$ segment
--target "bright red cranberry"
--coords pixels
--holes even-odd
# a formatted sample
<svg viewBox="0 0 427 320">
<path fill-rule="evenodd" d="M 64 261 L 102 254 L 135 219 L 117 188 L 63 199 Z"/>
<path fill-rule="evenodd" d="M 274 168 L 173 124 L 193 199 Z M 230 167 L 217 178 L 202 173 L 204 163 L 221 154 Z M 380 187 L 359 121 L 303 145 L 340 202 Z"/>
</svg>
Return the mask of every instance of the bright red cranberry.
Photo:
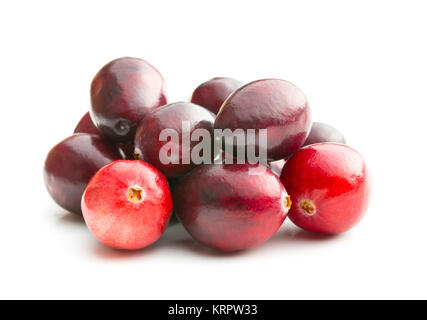
<svg viewBox="0 0 427 320">
<path fill-rule="evenodd" d="M 172 212 L 172 200 L 167 180 L 158 170 L 148 163 L 141 161 L 134 161 L 123 160 L 114 162 L 99 170 L 91 180 L 86 189 L 81 201 L 83 216 L 90 231 L 100 242 L 112 248 L 132 250 L 143 248 L 158 240 L 166 228 Z"/>
<path fill-rule="evenodd" d="M 291 197 L 292 205 L 289 215 L 291 220 L 300 227 L 308 231 L 330 234 L 340 233 L 349 230 L 361 220 L 367 209 L 369 203 L 371 184 L 369 175 L 363 158 L 357 151 L 345 145 L 332 143 L 320 143 L 303 148 L 295 154 L 286 162 L 280 178 Z"/>
<path fill-rule="evenodd" d="M 154 67 L 144 60 L 135 58 L 121 58 L 112 61 L 106 65 L 97 73 L 92 82 L 91 89 L 92 115 L 95 123 L 102 133 L 114 141 L 125 142 L 132 141 L 135 133 L 136 127 L 140 120 L 151 110 L 167 103 L 165 83 L 163 77 Z"/>
<path fill-rule="evenodd" d="M 217 77 L 209 80 L 201 84 L 200 86 L 196 88 L 192 95 L 191 102 L 202 106 L 214 113 L 217 114 L 224 101 L 225 101 L 230 94 L 243 85 L 242 83 L 236 80 L 231 78 L 221 77 Z"/>
<path fill-rule="evenodd" d="M 179 180 L 173 194 L 175 211 L 186 229 L 194 239 L 209 247 L 224 251 L 236 251 L 250 248 L 258 245 L 269 239 L 279 228 L 285 219 L 291 203 L 285 189 L 277 176 L 261 165 L 237 164 L 213 164 L 199 166 Z M 250 169 L 262 170 L 257 174 L 249 174 Z"/>
<path fill-rule="evenodd" d="M 64 140 L 51 149 L 47 156 L 44 167 L 44 178 L 45 184 L 51 196 L 60 206 L 69 211 L 77 214 L 81 214 L 81 208 L 80 204 L 82 195 L 91 177 L 103 166 L 113 161 L 121 158 L 117 149 L 98 136 L 84 133 L 82 134 L 76 134 Z"/>
<path fill-rule="evenodd" d="M 335 128 L 326 124 L 318 122 L 313 122 L 312 125 L 311 130 L 303 146 L 305 146 L 317 143 L 328 142 L 338 143 L 342 144 L 346 144 L 346 141 L 343 135 Z"/>
<path fill-rule="evenodd" d="M 74 131 L 74 133 L 83 133 L 94 134 L 102 136 L 102 134 L 97 128 L 93 122 L 92 120 L 89 112 L 87 112 L 81 119 L 77 125 Z"/>
<path fill-rule="evenodd" d="M 280 176 L 281 173 L 284 166 L 286 162 L 286 160 L 285 159 L 282 159 L 274 161 L 268 163 L 268 168 L 274 173 L 278 176 Z"/>
<path fill-rule="evenodd" d="M 184 175 L 200 163 L 193 163 L 194 158 L 191 155 L 193 148 L 201 142 L 206 142 L 206 147 L 203 149 L 213 153 L 211 146 L 213 143 L 213 123 L 216 116 L 208 110 L 200 106 L 187 102 L 179 102 L 167 105 L 157 109 L 147 115 L 140 124 L 137 131 L 135 139 L 135 147 L 137 151 L 141 156 L 141 160 L 151 163 L 169 178 L 175 178 Z M 199 138 L 188 144 L 182 142 L 189 140 L 196 129 L 205 129 L 209 134 L 209 141 Z M 170 163 L 162 163 L 161 154 L 165 154 L 166 149 Z M 173 136 L 179 139 L 167 138 L 167 132 L 176 132 Z M 160 141 L 162 130 L 165 135 L 163 141 Z M 188 137 L 183 139 L 183 134 L 187 131 Z M 187 124 L 189 128 L 182 129 Z M 210 158 L 212 158 L 213 154 L 209 154 Z M 198 153 L 203 156 L 202 152 Z"/>
<path fill-rule="evenodd" d="M 265 79 L 252 82 L 236 90 L 225 102 L 217 116 L 215 123 L 215 129 L 227 129 L 235 130 L 240 128 L 244 130 L 253 129 L 267 129 L 267 156 L 270 161 L 282 159 L 298 150 L 304 143 L 308 135 L 311 125 L 311 113 L 308 102 L 303 92 L 290 82 L 284 80 L 274 79 Z M 255 144 L 256 151 L 260 149 L 258 138 Z"/>
</svg>

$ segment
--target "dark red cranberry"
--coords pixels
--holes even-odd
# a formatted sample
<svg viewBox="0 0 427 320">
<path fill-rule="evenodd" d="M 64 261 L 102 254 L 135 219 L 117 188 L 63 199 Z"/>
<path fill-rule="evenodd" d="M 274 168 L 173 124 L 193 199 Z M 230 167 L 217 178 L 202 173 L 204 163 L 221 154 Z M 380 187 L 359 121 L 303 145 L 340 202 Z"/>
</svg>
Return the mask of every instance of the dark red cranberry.
<svg viewBox="0 0 427 320">
<path fill-rule="evenodd" d="M 317 143 L 328 142 L 338 143 L 342 144 L 346 144 L 346 141 L 343 135 L 335 128 L 326 124 L 318 122 L 313 122 L 311 130 L 303 146 L 305 146 Z"/>
<path fill-rule="evenodd" d="M 308 135 L 311 125 L 311 111 L 307 100 L 303 92 L 290 82 L 284 80 L 274 79 L 265 79 L 252 82 L 236 90 L 225 102 L 217 116 L 215 123 L 215 129 L 229 129 L 233 130 L 240 129 L 244 129 L 246 134 L 248 129 L 256 129 L 257 133 L 262 129 L 267 129 L 267 150 L 260 149 L 259 139 L 256 139 L 255 146 L 256 151 L 266 151 L 268 160 L 270 161 L 282 159 L 298 150 L 304 143 Z M 236 142 L 232 145 L 236 148 Z"/>
<path fill-rule="evenodd" d="M 165 84 L 162 75 L 150 64 L 142 59 L 132 58 L 122 58 L 112 61 L 106 65 L 97 73 L 92 82 L 91 88 L 92 116 L 95 123 L 102 133 L 112 140 L 120 142 L 127 142 L 132 141 L 138 122 L 151 110 L 167 103 Z"/>
<path fill-rule="evenodd" d="M 80 204 L 82 195 L 89 181 L 99 168 L 115 160 L 122 159 L 117 149 L 109 144 L 102 138 L 95 135 L 81 133 L 69 137 L 64 140 L 51 149 L 47 156 L 44 167 L 44 181 L 49 193 L 52 197 L 60 206 L 69 211 L 74 213 L 81 214 L 81 209 Z"/>
<path fill-rule="evenodd" d="M 216 116 L 208 110 L 200 106 L 187 102 L 180 102 L 167 105 L 157 109 L 147 115 L 140 124 L 137 131 L 135 139 L 135 147 L 141 159 L 152 164 L 162 172 L 169 178 L 179 177 L 187 173 L 197 165 L 191 155 L 194 147 L 200 143 L 202 139 L 192 141 L 186 148 L 187 144 L 183 145 L 183 135 L 186 130 L 183 131 L 183 125 L 188 124 L 188 137 L 192 136 L 196 129 L 205 129 L 209 134 L 209 139 L 203 139 L 204 149 L 211 153 L 206 156 L 212 158 L 213 130 L 213 123 Z M 165 154 L 165 150 L 171 162 L 167 164 L 162 163 L 161 154 Z M 167 132 L 172 132 L 177 139 L 168 136 Z M 165 135 L 163 141 L 160 141 L 162 130 Z M 201 157 L 207 155 L 200 152 Z"/>
<path fill-rule="evenodd" d="M 99 241 L 111 248 L 133 250 L 143 248 L 160 238 L 168 224 L 172 211 L 172 199 L 167 180 L 158 170 L 148 163 L 141 161 L 134 161 L 123 160 L 114 162 L 99 170 L 90 181 L 85 191 L 81 201 L 83 215 L 88 228 Z"/>
<path fill-rule="evenodd" d="M 203 83 L 198 87 L 195 90 L 192 95 L 191 102 L 202 106 L 214 113 L 217 114 L 224 101 L 225 101 L 230 94 L 243 85 L 244 84 L 232 78 L 222 77 L 217 77 L 209 80 Z"/>
<path fill-rule="evenodd" d="M 347 231 L 359 222 L 367 210 L 370 196 L 371 184 L 369 175 L 363 158 L 357 151 L 345 145 L 332 143 L 319 143 L 303 148 L 295 154 L 286 162 L 280 178 L 291 197 L 292 205 L 289 215 L 291 220 L 297 225 L 304 229 L 309 231 L 330 234 L 334 234 Z"/>
<path fill-rule="evenodd" d="M 180 179 L 173 193 L 174 205 L 175 210 L 181 222 L 193 238 L 206 246 L 223 251 L 236 251 L 250 248 L 258 245 L 269 239 L 279 228 L 285 219 L 291 203 L 285 189 L 276 175 L 262 165 L 236 164 L 213 164 L 199 166 L 187 175 Z"/>
<path fill-rule="evenodd" d="M 77 125 L 74 131 L 74 133 L 83 133 L 94 134 L 102 136 L 102 134 L 96 127 L 92 120 L 89 112 L 87 112 L 81 119 Z"/>
</svg>

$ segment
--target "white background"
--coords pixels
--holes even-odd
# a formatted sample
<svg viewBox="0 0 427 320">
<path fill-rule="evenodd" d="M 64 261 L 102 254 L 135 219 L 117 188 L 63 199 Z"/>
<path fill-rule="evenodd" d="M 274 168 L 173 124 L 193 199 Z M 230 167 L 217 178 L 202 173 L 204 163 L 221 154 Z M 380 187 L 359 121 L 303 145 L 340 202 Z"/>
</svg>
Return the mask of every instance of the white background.
<svg viewBox="0 0 427 320">
<path fill-rule="evenodd" d="M 1 158 L 0 257 L 0 298 L 148 298 L 153 299 L 222 298 L 226 299 L 343 298 L 427 298 L 426 126 L 427 104 L 427 9 L 425 1 L 196 1 L 103 1 L 6 1 L 0 3 L 0 95 L 2 154 Z M 50 198 L 43 185 L 42 169 L 45 156 L 52 146 L 72 133 L 77 121 L 89 108 L 89 88 L 92 77 L 103 64 L 120 56 L 134 56 L 144 58 L 158 68 L 166 79 L 171 101 L 186 100 L 198 84 L 214 76 L 230 76 L 246 82 L 260 78 L 275 77 L 292 81 L 307 94 L 316 120 L 326 122 L 340 129 L 350 144 L 364 155 L 373 174 L 374 186 L 371 204 L 365 219 L 354 229 L 337 237 L 322 237 L 302 232 L 286 220 L 282 229 L 267 243 L 253 250 L 233 255 L 214 253 L 195 244 L 180 226 L 170 228 L 159 242 L 144 250 L 130 253 L 114 251 L 100 245 L 89 233 L 83 223 L 57 206 Z"/>
</svg>

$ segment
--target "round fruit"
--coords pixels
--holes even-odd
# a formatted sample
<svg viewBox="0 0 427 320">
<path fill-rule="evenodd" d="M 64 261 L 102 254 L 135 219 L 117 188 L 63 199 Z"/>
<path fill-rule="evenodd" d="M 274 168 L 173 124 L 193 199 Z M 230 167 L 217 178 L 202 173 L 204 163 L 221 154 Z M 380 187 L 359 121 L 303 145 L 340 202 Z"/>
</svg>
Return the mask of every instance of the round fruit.
<svg viewBox="0 0 427 320">
<path fill-rule="evenodd" d="M 83 133 L 94 134 L 102 136 L 102 134 L 96 127 L 92 120 L 89 112 L 87 112 L 81 119 L 77 125 L 74 131 L 74 133 Z"/>
<path fill-rule="evenodd" d="M 167 103 L 165 84 L 162 76 L 154 67 L 144 60 L 135 58 L 121 58 L 112 61 L 106 65 L 97 73 L 92 82 L 91 87 L 91 97 L 92 109 L 91 114 L 96 125 L 102 133 L 114 141 L 125 142 L 132 141 L 135 133 L 136 127 L 140 120 L 151 110 Z"/>
<path fill-rule="evenodd" d="M 167 180 L 158 170 L 148 163 L 141 161 L 120 160 L 112 163 L 99 170 L 90 181 L 85 191 L 81 201 L 83 216 L 90 231 L 100 242 L 112 248 L 132 250 L 143 248 L 158 240 L 167 226 L 172 212 L 172 199 Z"/>
<path fill-rule="evenodd" d="M 290 206 L 290 199 L 278 177 L 262 165 L 236 164 L 214 164 L 199 166 L 179 180 L 173 194 L 175 210 L 181 222 L 193 238 L 206 246 L 223 251 L 236 251 L 254 247 L 268 240 L 279 228 L 285 219 Z"/>
<path fill-rule="evenodd" d="M 289 194 L 293 203 L 289 215 L 290 219 L 298 226 L 308 231 L 330 234 L 336 234 L 349 230 L 361 220 L 367 209 L 370 197 L 371 183 L 364 159 L 357 151 L 345 145 L 332 143 L 320 143 L 303 148 L 291 157 L 285 164 L 280 178 Z"/>
<path fill-rule="evenodd" d="M 197 145 L 201 147 L 198 151 L 198 155 L 212 159 L 213 131 L 213 124 L 215 115 L 203 107 L 187 102 L 180 102 L 167 105 L 157 109 L 147 115 L 139 125 L 135 138 L 135 148 L 142 160 L 146 161 L 152 164 L 169 178 L 179 177 L 185 174 L 195 167 L 198 163 L 194 162 L 193 148 Z M 202 129 L 208 136 L 202 138 L 192 136 L 197 133 Z M 202 150 L 210 153 L 205 155 Z"/>
<path fill-rule="evenodd" d="M 104 139 L 94 135 L 84 134 L 76 134 L 67 138 L 51 149 L 47 156 L 44 167 L 44 180 L 48 191 L 52 197 L 60 206 L 69 211 L 77 214 L 81 214 L 81 197 L 91 177 L 103 166 L 113 161 L 121 158 L 117 149 L 107 143 Z"/>
<path fill-rule="evenodd" d="M 200 86 L 196 88 L 192 95 L 191 102 L 202 106 L 214 113 L 217 114 L 224 101 L 225 101 L 230 94 L 243 85 L 242 83 L 236 80 L 231 78 L 221 77 L 217 77 L 209 80 L 201 84 Z"/>
<path fill-rule="evenodd" d="M 318 122 L 313 122 L 312 125 L 311 130 L 303 146 L 305 146 L 317 143 L 328 142 L 338 143 L 342 144 L 346 144 L 346 141 L 343 135 L 335 128 L 326 124 Z"/>
<path fill-rule="evenodd" d="M 311 124 L 311 111 L 307 100 L 303 92 L 290 82 L 284 80 L 274 79 L 265 79 L 249 83 L 238 89 L 227 98 L 220 110 L 215 121 L 215 129 L 230 129 L 233 131 L 237 129 L 243 129 L 246 134 L 248 129 L 255 129 L 258 134 L 260 129 L 267 129 L 267 146 L 260 145 L 257 137 L 255 142 L 255 149 L 258 153 L 261 149 L 267 153 L 267 157 L 269 161 L 282 159 L 298 150 L 302 146 L 306 139 L 310 130 Z M 233 147 L 245 147 L 246 143 L 242 146 L 235 142 Z"/>
</svg>

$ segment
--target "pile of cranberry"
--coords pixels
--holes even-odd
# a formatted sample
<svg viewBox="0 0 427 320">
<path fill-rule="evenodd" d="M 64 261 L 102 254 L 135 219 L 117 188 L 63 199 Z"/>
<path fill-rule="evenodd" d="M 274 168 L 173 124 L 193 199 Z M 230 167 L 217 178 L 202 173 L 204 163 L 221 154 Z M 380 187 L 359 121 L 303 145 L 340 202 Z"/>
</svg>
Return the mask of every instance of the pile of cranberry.
<svg viewBox="0 0 427 320">
<path fill-rule="evenodd" d="M 329 234 L 337 234 L 348 230 L 360 221 L 367 209 L 370 195 L 370 178 L 363 158 L 357 151 L 345 145 L 345 139 L 339 131 L 328 125 L 311 121 L 311 111 L 304 93 L 289 81 L 275 79 L 258 80 L 245 85 L 231 78 L 213 78 L 196 88 L 189 102 L 168 103 L 164 79 L 154 67 L 145 61 L 137 58 L 119 58 L 105 65 L 95 76 L 91 85 L 91 110 L 83 116 L 72 135 L 53 147 L 47 156 L 44 168 L 45 184 L 52 198 L 63 208 L 76 214 L 82 214 L 89 229 L 98 240 L 112 248 L 133 250 L 145 247 L 159 239 L 175 214 L 192 237 L 205 246 L 224 251 L 235 251 L 254 247 L 268 240 L 281 226 L 287 215 L 298 226 L 308 231 Z M 212 133 L 212 146 L 215 142 L 214 130 L 266 129 L 268 142 L 264 148 L 268 163 L 255 163 L 249 159 L 236 161 L 235 156 L 224 151 L 211 155 L 212 163 L 200 163 L 191 158 L 184 160 L 184 148 L 191 152 L 199 146 L 196 138 L 185 144 L 182 135 L 196 133 L 199 128 Z M 165 163 L 158 155 L 168 142 L 176 161 Z M 159 136 L 170 130 L 179 133 L 179 139 L 174 143 Z M 246 139 L 246 143 L 260 148 L 257 141 Z M 188 124 L 188 132 L 184 132 L 183 122 Z"/>
</svg>

